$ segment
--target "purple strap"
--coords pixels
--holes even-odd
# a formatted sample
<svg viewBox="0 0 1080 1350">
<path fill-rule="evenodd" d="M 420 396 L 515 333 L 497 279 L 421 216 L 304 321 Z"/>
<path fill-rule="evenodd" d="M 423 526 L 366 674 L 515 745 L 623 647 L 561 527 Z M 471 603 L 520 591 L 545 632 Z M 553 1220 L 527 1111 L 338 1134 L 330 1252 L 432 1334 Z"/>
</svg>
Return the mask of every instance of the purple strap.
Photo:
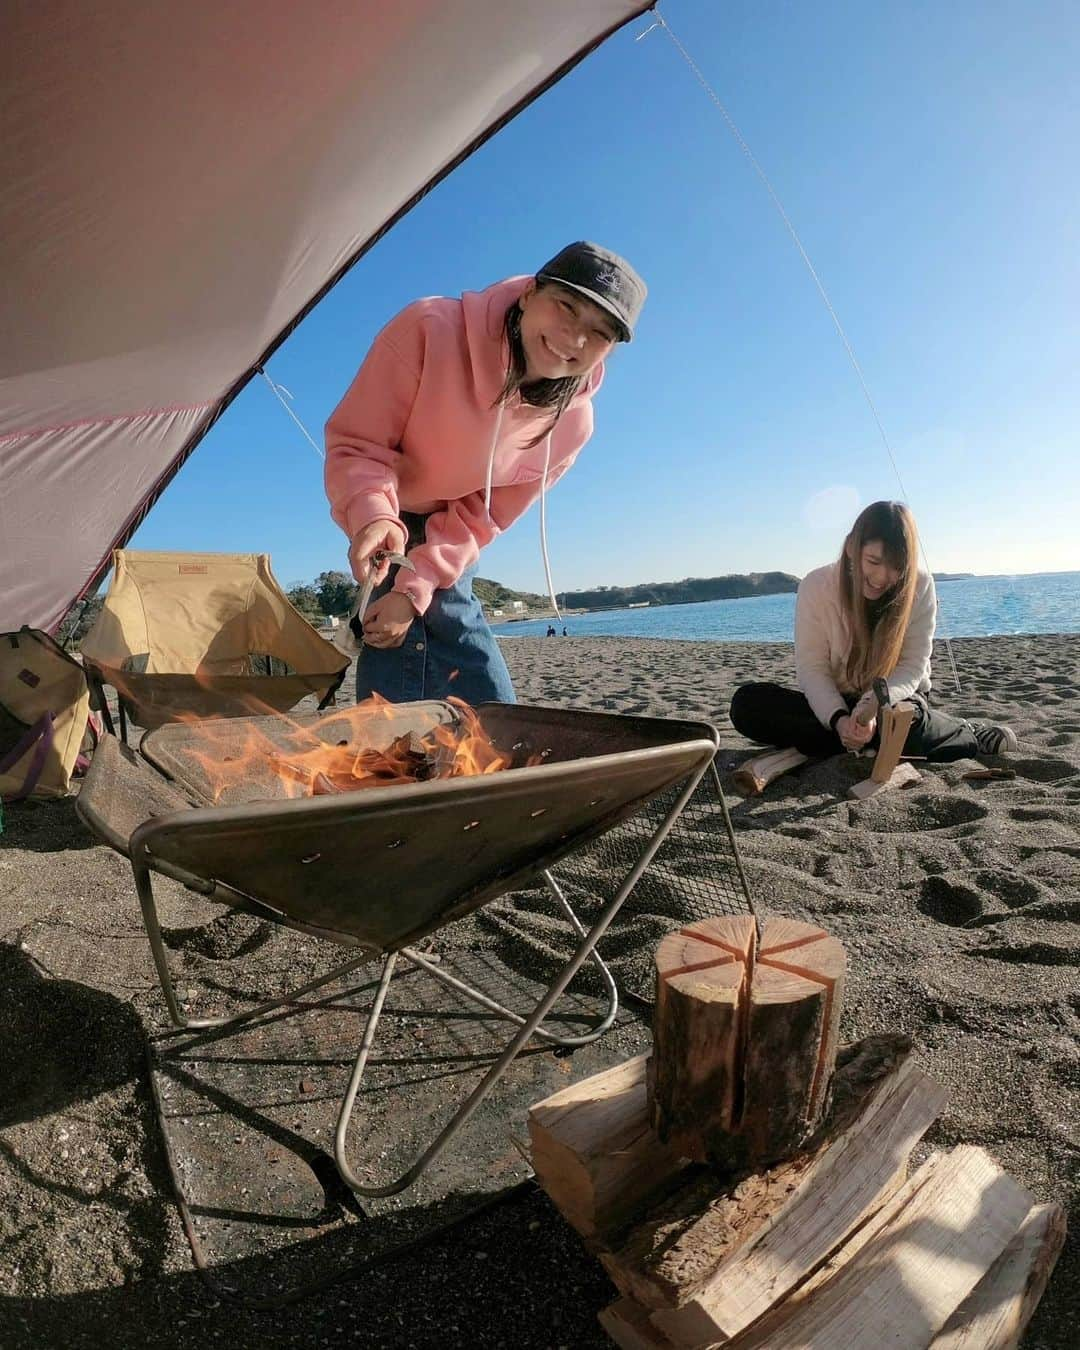
<svg viewBox="0 0 1080 1350">
<path fill-rule="evenodd" d="M 0 774 L 7 772 L 34 746 L 34 750 L 26 777 L 20 791 L 4 797 L 6 802 L 14 802 L 26 798 L 33 792 L 43 769 L 47 755 L 53 744 L 54 736 L 53 716 L 48 712 L 29 728 L 12 749 L 0 759 Z"/>
</svg>

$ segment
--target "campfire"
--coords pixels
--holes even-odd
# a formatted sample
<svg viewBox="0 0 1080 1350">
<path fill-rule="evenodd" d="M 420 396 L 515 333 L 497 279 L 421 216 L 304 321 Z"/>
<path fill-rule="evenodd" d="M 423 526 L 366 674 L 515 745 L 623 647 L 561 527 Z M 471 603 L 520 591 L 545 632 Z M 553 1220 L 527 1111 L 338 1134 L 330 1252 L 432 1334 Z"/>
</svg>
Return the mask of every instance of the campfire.
<svg viewBox="0 0 1080 1350">
<path fill-rule="evenodd" d="M 396 705 L 367 703 L 297 722 L 278 714 L 163 725 L 145 733 L 137 752 L 108 736 L 102 741 L 78 799 L 79 814 L 101 838 L 131 857 L 142 904 L 151 905 L 151 872 L 160 872 L 232 906 L 242 897 L 283 922 L 381 952 L 395 951 L 506 891 L 536 884 L 537 874 L 627 819 L 668 789 L 688 792 L 716 754 L 716 732 L 705 724 L 493 703 L 475 708 L 436 700 Z"/>
<path fill-rule="evenodd" d="M 252 785 L 260 785 L 258 796 L 275 799 L 325 796 L 362 789 L 483 775 L 541 764 L 550 751 L 532 751 L 520 740 L 508 749 L 496 748 L 472 707 L 456 697 L 420 716 L 419 723 L 401 732 L 396 706 L 377 697 L 309 723 L 301 723 L 281 714 L 238 720 L 189 722 L 186 758 L 200 771 L 202 795 L 217 804 L 252 796 Z M 444 720 L 447 705 L 453 710 L 453 720 Z"/>
</svg>

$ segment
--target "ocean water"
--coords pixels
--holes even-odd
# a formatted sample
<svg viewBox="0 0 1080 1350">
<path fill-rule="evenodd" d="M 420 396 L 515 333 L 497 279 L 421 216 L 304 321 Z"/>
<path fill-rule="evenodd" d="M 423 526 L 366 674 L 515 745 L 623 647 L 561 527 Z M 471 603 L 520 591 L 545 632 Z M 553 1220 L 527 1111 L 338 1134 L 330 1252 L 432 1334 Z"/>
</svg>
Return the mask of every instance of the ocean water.
<svg viewBox="0 0 1080 1350">
<path fill-rule="evenodd" d="M 939 606 L 938 637 L 986 636 L 1003 634 L 1080 633 L 1080 572 L 982 577 L 937 582 Z M 701 603 L 614 610 L 568 616 L 565 623 L 570 636 L 614 636 L 698 640 L 790 641 L 793 637 L 794 593 Z M 501 636 L 543 636 L 549 620 L 539 619 L 496 624 L 492 629 Z"/>
</svg>

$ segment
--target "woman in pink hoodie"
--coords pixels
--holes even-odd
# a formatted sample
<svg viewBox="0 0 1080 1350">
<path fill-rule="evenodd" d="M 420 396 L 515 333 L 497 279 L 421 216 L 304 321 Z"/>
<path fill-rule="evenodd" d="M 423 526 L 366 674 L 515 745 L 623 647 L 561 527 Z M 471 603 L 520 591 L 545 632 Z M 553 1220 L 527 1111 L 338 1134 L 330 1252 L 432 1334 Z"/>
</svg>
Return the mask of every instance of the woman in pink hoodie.
<svg viewBox="0 0 1080 1350">
<path fill-rule="evenodd" d="M 509 672 L 471 589 L 480 549 L 508 527 L 569 468 L 593 431 L 592 397 L 602 381 L 604 361 L 617 341 L 630 341 L 647 290 L 627 261 L 595 244 L 579 241 L 563 249 L 533 276 L 515 277 L 457 299 L 438 297 L 415 301 L 380 332 L 350 388 L 326 425 L 326 484 L 333 518 L 349 536 L 352 573 L 362 583 L 374 567 L 381 584 L 362 617 L 363 650 L 358 664 L 357 699 L 377 693 L 394 703 L 454 694 L 471 703 L 515 700 Z M 385 566 L 381 553 L 405 553 L 412 568 Z"/>
</svg>

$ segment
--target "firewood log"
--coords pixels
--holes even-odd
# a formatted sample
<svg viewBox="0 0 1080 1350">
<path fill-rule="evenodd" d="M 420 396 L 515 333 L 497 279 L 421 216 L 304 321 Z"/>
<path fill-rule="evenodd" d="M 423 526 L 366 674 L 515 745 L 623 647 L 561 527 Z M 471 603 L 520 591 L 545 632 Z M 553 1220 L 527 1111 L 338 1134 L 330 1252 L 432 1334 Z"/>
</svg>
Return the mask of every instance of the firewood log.
<svg viewBox="0 0 1080 1350">
<path fill-rule="evenodd" d="M 660 1141 L 648 1125 L 645 1056 L 640 1056 L 566 1088 L 530 1108 L 528 1121 L 533 1165 L 540 1182 L 565 1217 L 584 1238 L 591 1239 L 633 1216 L 646 1201 L 660 1195 L 687 1166 L 674 1147 Z"/>
<path fill-rule="evenodd" d="M 649 1072 L 651 1120 L 658 1135 L 688 1157 L 730 1169 L 748 1169 L 791 1156 L 817 1126 L 823 1116 L 835 1054 L 845 963 L 844 947 L 815 926 L 785 919 L 768 920 L 758 948 L 752 918 L 706 920 L 667 937 L 656 954 L 656 1001 L 653 1020 L 654 1049 Z"/>
<path fill-rule="evenodd" d="M 775 779 L 808 762 L 810 758 L 793 747 L 770 750 L 743 763 L 733 774 L 733 781 L 738 790 L 745 795 L 755 795 L 760 793 Z"/>
<path fill-rule="evenodd" d="M 822 1277 L 732 1343 L 741 1350 L 805 1350 L 809 1347 L 842 1346 L 847 1350 L 880 1350 L 883 1326 L 888 1328 L 888 1344 L 896 1350 L 927 1350 L 1021 1231 L 1033 1205 L 1033 1197 L 978 1147 L 960 1146 L 945 1154 L 933 1155 L 875 1216 L 869 1228 L 837 1253 Z M 660 1327 L 679 1346 L 697 1346 L 718 1338 L 701 1323 L 692 1333 L 685 1324 L 674 1337 L 670 1323 Z"/>
</svg>

